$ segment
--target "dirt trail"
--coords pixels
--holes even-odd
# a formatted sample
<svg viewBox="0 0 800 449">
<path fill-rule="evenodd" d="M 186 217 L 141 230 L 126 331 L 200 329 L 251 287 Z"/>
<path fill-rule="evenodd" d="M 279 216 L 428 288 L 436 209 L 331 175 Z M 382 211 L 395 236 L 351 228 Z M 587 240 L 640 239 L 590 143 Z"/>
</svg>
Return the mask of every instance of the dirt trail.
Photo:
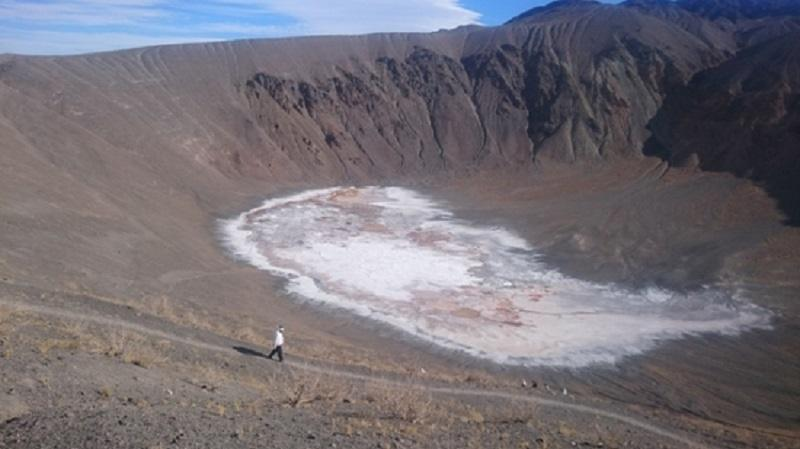
<svg viewBox="0 0 800 449">
<path fill-rule="evenodd" d="M 362 374 L 340 369 L 320 366 L 298 361 L 285 361 L 285 365 L 299 370 L 348 379 L 368 382 L 391 388 L 420 390 L 431 393 L 455 396 L 501 399 L 520 401 L 539 406 L 556 408 L 611 419 L 682 444 L 687 448 L 706 449 L 716 449 L 715 447 L 695 441 L 680 433 L 675 432 L 637 418 L 591 406 L 561 401 L 549 398 L 476 388 L 466 388 L 439 386 L 417 381 L 396 380 L 381 376 Z M 120 319 L 97 315 L 88 315 L 56 307 L 31 304 L 0 298 L 0 304 L 16 310 L 70 320 L 88 322 L 117 329 L 124 329 L 201 349 L 233 355 L 240 355 L 231 345 L 222 345 L 200 341 Z"/>
</svg>

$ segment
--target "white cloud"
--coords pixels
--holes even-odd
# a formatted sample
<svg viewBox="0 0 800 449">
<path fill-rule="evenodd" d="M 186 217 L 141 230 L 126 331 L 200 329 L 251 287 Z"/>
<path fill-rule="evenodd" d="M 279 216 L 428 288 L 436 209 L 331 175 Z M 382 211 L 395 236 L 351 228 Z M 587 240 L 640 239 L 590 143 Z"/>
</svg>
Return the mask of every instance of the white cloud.
<svg viewBox="0 0 800 449">
<path fill-rule="evenodd" d="M 479 22 L 480 14 L 465 8 L 456 0 L 212 0 L 201 2 L 186 0 L 6 0 L 0 2 L 0 53 L 7 52 L 31 54 L 60 54 L 110 50 L 135 46 L 196 42 L 206 36 L 211 40 L 236 38 L 336 34 L 359 34 L 375 32 L 425 32 Z"/>
<path fill-rule="evenodd" d="M 166 11 L 159 8 L 160 0 L 71 0 L 48 3 L 34 2 L 27 0 L 12 0 L 7 2 L 0 3 L 0 19 L 41 23 L 80 25 L 91 26 L 121 24 L 134 24 L 166 17 Z"/>
<path fill-rule="evenodd" d="M 458 0 L 342 0 L 335 2 L 328 0 L 218 0 L 229 5 L 259 7 L 266 11 L 295 18 L 312 34 L 357 34 L 373 32 L 422 32 L 455 27 L 466 24 L 478 23 L 481 14 L 461 6 Z"/>
<path fill-rule="evenodd" d="M 179 43 L 208 42 L 220 39 L 209 36 L 148 36 L 129 33 L 93 33 L 37 31 L 27 33 L 23 36 L 6 30 L 0 30 L 0 53 L 6 52 L 6 49 L 12 49 L 12 53 L 47 55 L 76 54 L 159 45 Z"/>
<path fill-rule="evenodd" d="M 223 23 L 210 23 L 197 27 L 207 33 L 217 33 L 232 34 L 244 36 L 260 37 L 265 36 L 283 36 L 300 34 L 305 30 L 297 25 L 287 25 L 283 26 L 275 25 L 253 25 L 225 22 Z"/>
</svg>

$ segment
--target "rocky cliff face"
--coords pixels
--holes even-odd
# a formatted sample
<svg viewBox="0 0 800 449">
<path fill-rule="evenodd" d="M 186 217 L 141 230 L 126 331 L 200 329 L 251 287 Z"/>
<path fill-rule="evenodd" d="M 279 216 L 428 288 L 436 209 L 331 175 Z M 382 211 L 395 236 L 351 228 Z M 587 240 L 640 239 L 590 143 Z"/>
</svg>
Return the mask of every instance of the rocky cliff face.
<svg viewBox="0 0 800 449">
<path fill-rule="evenodd" d="M 416 172 L 434 172 L 448 167 L 469 165 L 479 158 L 484 137 L 484 129 L 472 102 L 470 80 L 463 66 L 451 57 L 416 46 L 405 58 L 382 57 L 363 63 L 352 69 L 336 67 L 336 75 L 307 82 L 284 78 L 267 73 L 257 73 L 244 84 L 242 92 L 255 116 L 263 137 L 262 144 L 296 156 L 311 173 L 315 166 L 334 165 L 346 176 L 360 178 L 376 173 L 386 175 L 392 170 Z"/>
<path fill-rule="evenodd" d="M 794 0 L 680 0 L 676 2 L 684 9 L 712 20 L 723 19 L 734 21 L 749 19 L 757 19 L 769 17 L 792 16 L 800 15 L 800 1 Z"/>
<path fill-rule="evenodd" d="M 698 76 L 686 87 L 670 97 L 654 122 L 656 138 L 668 152 L 667 156 L 674 164 L 697 164 L 705 170 L 726 171 L 761 182 L 781 201 L 784 208 L 795 222 L 800 216 L 800 144 L 800 37 L 800 33 L 794 33 L 744 50 L 731 60 Z"/>
<path fill-rule="evenodd" d="M 298 156 L 305 167 L 333 164 L 345 175 L 383 173 L 393 170 L 428 171 L 481 166 L 528 165 L 541 156 L 570 162 L 636 156 L 649 135 L 646 127 L 669 90 L 685 84 L 694 73 L 722 62 L 730 50 L 727 41 L 688 31 L 682 25 L 632 8 L 619 8 L 590 3 L 566 3 L 515 20 L 503 28 L 471 32 L 461 53 L 451 54 L 416 45 L 403 55 L 360 59 L 352 68 L 335 67 L 335 75 L 302 82 L 270 72 L 258 72 L 245 82 L 242 92 L 258 124 L 261 145 Z"/>
</svg>

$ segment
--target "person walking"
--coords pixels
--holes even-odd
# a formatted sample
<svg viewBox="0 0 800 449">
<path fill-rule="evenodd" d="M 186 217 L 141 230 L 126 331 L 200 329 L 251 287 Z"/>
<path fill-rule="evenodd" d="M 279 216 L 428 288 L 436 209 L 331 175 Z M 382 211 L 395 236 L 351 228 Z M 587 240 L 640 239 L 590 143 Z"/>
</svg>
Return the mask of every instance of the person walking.
<svg viewBox="0 0 800 449">
<path fill-rule="evenodd" d="M 272 360 L 274 355 L 278 354 L 278 361 L 283 363 L 283 352 L 282 347 L 284 343 L 284 327 L 280 325 L 275 332 L 274 343 L 274 348 L 267 357 Z"/>
</svg>

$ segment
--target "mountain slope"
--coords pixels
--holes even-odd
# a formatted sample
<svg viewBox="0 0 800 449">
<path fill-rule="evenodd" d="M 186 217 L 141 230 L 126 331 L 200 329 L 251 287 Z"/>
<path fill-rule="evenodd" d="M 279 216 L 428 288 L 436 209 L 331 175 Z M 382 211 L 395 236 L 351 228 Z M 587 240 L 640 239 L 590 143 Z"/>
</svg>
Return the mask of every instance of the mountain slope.
<svg viewBox="0 0 800 449">
<path fill-rule="evenodd" d="M 627 8 L 588 4 L 580 7 L 554 8 L 549 15 L 495 29 L 463 29 L 429 35 L 378 35 L 349 38 L 315 38 L 167 47 L 66 58 L 17 58 L 6 64 L 0 81 L 24 99 L 59 115 L 61 120 L 88 129 L 110 144 L 135 152 L 150 147 L 184 148 L 178 154 L 194 153 L 192 157 L 224 173 L 240 172 L 257 177 L 291 173 L 299 178 L 313 169 L 335 178 L 372 176 L 469 167 L 482 163 L 519 165 L 542 155 L 564 160 L 584 160 L 636 154 L 646 134 L 644 124 L 654 115 L 668 89 L 684 83 L 698 71 L 721 62 L 729 50 L 727 42 L 710 42 L 668 21 Z"/>
<path fill-rule="evenodd" d="M 730 172 L 762 182 L 782 203 L 792 220 L 800 220 L 800 199 L 797 194 L 800 190 L 800 128 L 800 33 L 794 33 L 745 50 L 731 60 L 696 77 L 687 88 L 670 97 L 654 124 L 659 142 L 670 151 L 669 157 L 674 163 L 683 164 L 695 159 L 702 169 Z"/>
<path fill-rule="evenodd" d="M 184 232 L 186 225 L 245 207 L 251 199 L 277 190 L 349 182 L 401 182 L 493 170 L 511 174 L 557 161 L 586 166 L 642 157 L 641 150 L 651 136 L 648 126 L 668 96 L 674 95 L 697 74 L 720 65 L 737 51 L 735 31 L 673 6 L 640 2 L 614 6 L 589 2 L 560 2 L 496 28 L 467 27 L 430 34 L 378 34 L 366 36 L 301 38 L 155 47 L 72 57 L 29 57 L 6 55 L 0 61 L 0 183 L 4 229 L 0 236 L 0 268 L 28 266 L 34 262 L 47 265 L 48 282 L 83 276 L 122 289 L 131 273 L 143 279 L 154 279 L 186 262 L 187 247 L 191 249 L 193 269 L 205 270 L 219 262 L 211 230 L 202 235 Z M 36 258 L 37 254 L 70 254 L 70 261 Z"/>
<path fill-rule="evenodd" d="M 678 0 L 677 4 L 689 11 L 713 20 L 722 18 L 734 21 L 745 19 L 758 19 L 767 17 L 790 16 L 800 16 L 800 1 L 796 0 Z"/>
</svg>

